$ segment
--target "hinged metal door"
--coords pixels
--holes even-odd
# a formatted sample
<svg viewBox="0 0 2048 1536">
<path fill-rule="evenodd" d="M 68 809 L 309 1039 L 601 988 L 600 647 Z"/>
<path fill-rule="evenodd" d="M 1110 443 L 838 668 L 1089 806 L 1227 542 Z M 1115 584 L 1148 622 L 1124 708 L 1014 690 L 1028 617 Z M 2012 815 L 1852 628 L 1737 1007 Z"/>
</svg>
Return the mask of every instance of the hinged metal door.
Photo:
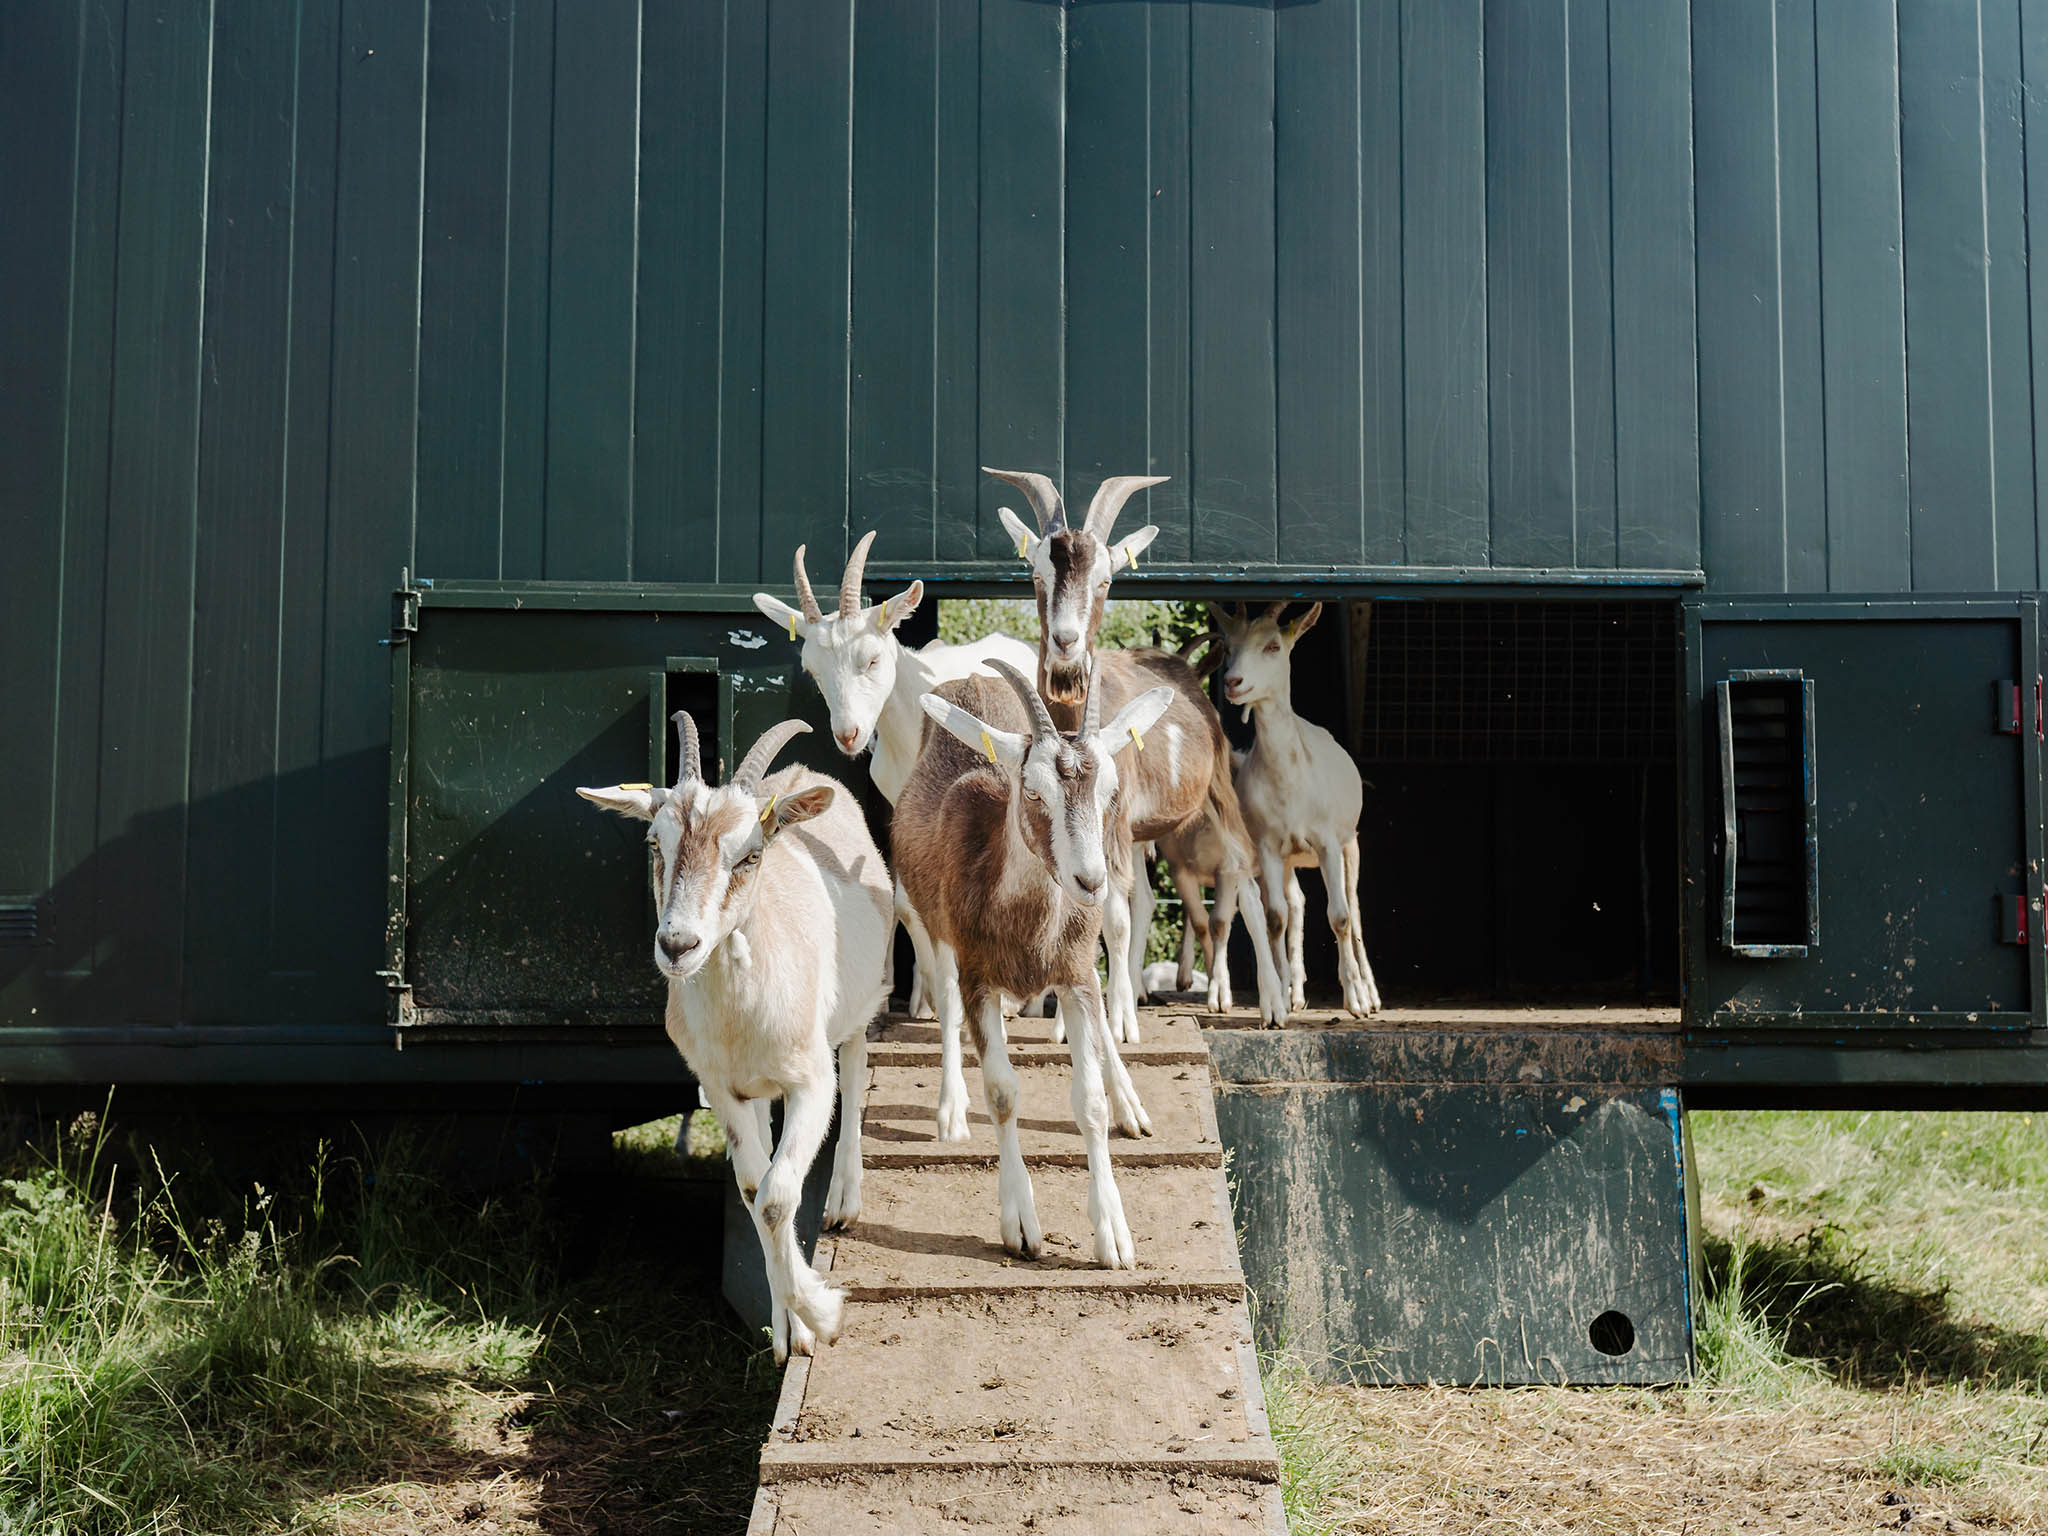
<svg viewBox="0 0 2048 1536">
<path fill-rule="evenodd" d="M 2035 599 L 1830 598 L 1699 600 L 1686 604 L 1686 1023 L 1715 1028 L 2018 1030 L 2043 1019 L 2042 709 L 2038 687 L 2039 617 Z"/>
</svg>

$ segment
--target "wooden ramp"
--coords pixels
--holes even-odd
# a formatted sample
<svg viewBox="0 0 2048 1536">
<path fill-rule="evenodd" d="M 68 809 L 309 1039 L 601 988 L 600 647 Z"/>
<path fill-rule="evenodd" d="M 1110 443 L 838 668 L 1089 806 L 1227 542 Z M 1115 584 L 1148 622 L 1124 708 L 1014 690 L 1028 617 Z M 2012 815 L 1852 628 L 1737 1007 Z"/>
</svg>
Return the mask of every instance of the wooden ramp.
<svg viewBox="0 0 2048 1536">
<path fill-rule="evenodd" d="M 1207 1048 L 1193 1016 L 1147 1010 L 1141 1043 L 1122 1052 L 1155 1129 L 1151 1138 L 1110 1142 L 1138 1267 L 1108 1272 L 1093 1262 L 1082 1145 L 1070 1119 L 1068 1049 L 1050 1044 L 1049 1020 L 1012 1020 L 1009 1051 L 1022 1081 L 1019 1130 L 1046 1239 L 1036 1263 L 1017 1261 L 1000 1246 L 994 1139 L 976 1069 L 968 1069 L 972 1140 L 948 1146 L 933 1139 L 939 1056 L 936 1025 L 891 1018 L 870 1046 L 862 1217 L 850 1232 L 820 1239 L 815 1263 L 850 1295 L 842 1338 L 812 1359 L 792 1359 L 766 1448 L 749 1536 L 846 1536 L 1013 1530 L 1058 1535 L 1222 1532 L 1284 1536 L 1277 1453 L 1268 1433 L 1214 1112 Z"/>
</svg>

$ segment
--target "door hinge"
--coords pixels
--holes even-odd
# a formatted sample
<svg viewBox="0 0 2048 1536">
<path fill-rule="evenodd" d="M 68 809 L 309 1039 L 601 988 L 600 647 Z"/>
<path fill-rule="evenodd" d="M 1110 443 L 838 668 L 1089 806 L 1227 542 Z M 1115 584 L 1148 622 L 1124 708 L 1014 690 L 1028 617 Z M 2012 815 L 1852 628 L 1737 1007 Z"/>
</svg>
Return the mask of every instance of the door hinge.
<svg viewBox="0 0 2048 1536">
<path fill-rule="evenodd" d="M 417 1023 L 417 1010 L 414 1003 L 412 988 L 403 979 L 401 973 L 390 970 L 379 970 L 375 974 L 384 981 L 391 996 L 390 1022 L 400 1029 L 412 1027 Z"/>
<path fill-rule="evenodd" d="M 431 581 L 412 578 L 409 569 L 402 569 L 400 583 L 393 593 L 392 628 L 394 637 L 409 635 L 417 632 L 422 593 L 432 585 Z M 395 640 L 385 640 L 385 644 L 395 643 Z"/>
</svg>

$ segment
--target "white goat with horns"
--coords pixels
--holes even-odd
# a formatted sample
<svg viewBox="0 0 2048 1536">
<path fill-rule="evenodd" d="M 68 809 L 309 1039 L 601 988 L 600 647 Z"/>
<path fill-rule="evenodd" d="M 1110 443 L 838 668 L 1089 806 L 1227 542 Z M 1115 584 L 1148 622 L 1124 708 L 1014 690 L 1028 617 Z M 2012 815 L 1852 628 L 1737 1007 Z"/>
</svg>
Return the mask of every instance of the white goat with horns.
<svg viewBox="0 0 2048 1536">
<path fill-rule="evenodd" d="M 919 701 L 935 722 L 899 806 L 892 837 L 898 870 L 928 928 L 934 952 L 934 991 L 943 1018 L 972 1028 L 998 1145 L 1001 1224 L 1004 1246 L 1028 1259 L 1039 1255 L 1042 1234 L 1016 1128 L 1020 1080 L 1006 1053 L 1002 996 L 1028 996 L 1054 986 L 1070 1028 L 1071 1106 L 1086 1149 L 1095 1256 L 1109 1268 L 1132 1268 L 1135 1255 L 1111 1168 L 1107 1137 L 1110 1114 L 1149 1129 L 1112 1043 L 1094 963 L 1105 896 L 1113 883 L 1111 851 L 1128 843 L 1128 801 L 1116 760 L 1170 707 L 1173 690 L 1156 686 L 1127 701 L 1104 728 L 1101 693 L 1090 691 L 1077 734 L 1063 735 L 1026 677 L 998 661 L 1002 682 L 977 676 L 947 684 Z"/>
<path fill-rule="evenodd" d="M 1318 864 L 1325 886 L 1329 921 L 1337 946 L 1344 1008 L 1361 1017 L 1378 1011 L 1382 1003 L 1365 948 L 1358 916 L 1359 846 L 1362 782 L 1355 762 L 1327 729 L 1296 714 L 1291 703 L 1291 660 L 1294 646 L 1322 615 L 1319 601 L 1297 620 L 1283 625 L 1285 602 L 1277 602 L 1256 617 L 1211 603 L 1208 610 L 1216 628 L 1207 638 L 1220 643 L 1222 687 L 1226 703 L 1244 708 L 1256 721 L 1256 739 L 1235 773 L 1238 796 L 1257 848 L 1270 934 L 1278 944 L 1284 922 L 1292 965 L 1292 1006 L 1304 1007 L 1300 960 L 1304 899 L 1294 869 Z M 1212 940 L 1218 966 L 1228 926 Z"/>
<path fill-rule="evenodd" d="M 577 791 L 604 809 L 647 822 L 657 920 L 654 961 L 668 983 L 666 1027 L 724 1128 L 736 1177 L 762 1244 L 773 1300 L 773 1347 L 777 1361 L 837 1338 L 844 1298 L 804 1261 L 793 1224 L 804 1182 L 833 1121 L 834 1047 L 841 1131 L 823 1219 L 828 1229 L 853 1222 L 861 1202 L 861 1102 L 866 1084 L 866 1028 L 883 1003 L 881 957 L 891 927 L 889 875 L 853 796 L 828 777 L 795 765 L 763 778 L 777 750 L 810 726 L 789 720 L 765 731 L 723 788 L 702 778 L 698 734 L 688 712 L 677 712 L 682 764 L 673 789 L 628 784 Z M 769 1100 L 785 1101 L 783 1132 L 771 1155 Z"/>
<path fill-rule="evenodd" d="M 873 747 L 870 776 L 892 807 L 897 804 L 916 762 L 926 721 L 917 699 L 943 683 L 969 676 L 996 658 L 1023 669 L 1033 665 L 1036 654 L 1020 640 L 998 633 L 969 644 L 930 643 L 915 650 L 900 643 L 894 630 L 917 610 L 925 592 L 921 581 L 873 606 L 860 601 L 865 563 L 876 533 L 871 530 L 858 541 L 842 574 L 836 612 L 828 616 L 819 605 L 805 569 L 805 545 L 795 550 L 793 576 L 800 607 L 794 608 L 767 593 L 754 593 L 754 604 L 764 616 L 802 643 L 801 666 L 815 681 L 828 706 L 832 736 L 841 753 L 855 757 Z M 958 1032 L 941 1022 L 941 1086 L 936 1115 L 939 1140 L 956 1143 L 968 1139 L 968 1104 Z M 911 1012 L 918 1013 L 931 976 L 929 942 L 900 881 L 896 884 L 896 915 L 910 934 L 918 963 L 911 990 Z"/>
</svg>

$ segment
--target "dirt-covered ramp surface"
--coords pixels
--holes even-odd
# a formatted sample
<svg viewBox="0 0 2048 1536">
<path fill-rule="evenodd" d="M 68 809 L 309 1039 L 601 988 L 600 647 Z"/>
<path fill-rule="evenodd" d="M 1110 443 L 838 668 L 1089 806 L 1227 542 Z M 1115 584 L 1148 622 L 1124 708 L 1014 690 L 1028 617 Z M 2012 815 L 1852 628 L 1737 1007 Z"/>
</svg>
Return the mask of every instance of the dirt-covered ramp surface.
<svg viewBox="0 0 2048 1536">
<path fill-rule="evenodd" d="M 817 1264 L 850 1293 L 843 1337 L 811 1360 L 792 1360 L 766 1448 L 750 1536 L 1022 1530 L 1047 1533 L 1243 1532 L 1282 1536 L 1278 1457 L 1268 1431 L 1224 1179 L 1205 1046 L 1192 1017 L 1146 1014 L 1144 1042 L 1122 1051 L 1156 1132 L 1139 1142 L 1112 1134 L 1112 1154 L 1138 1260 L 1134 1271 L 1106 1271 L 1092 1262 L 1084 1151 L 1068 1114 L 1068 1050 L 1050 1044 L 1048 1020 L 1011 1021 L 1011 1056 L 1023 1079 L 1019 1124 L 1046 1240 L 1043 1259 L 1016 1261 L 1000 1244 L 993 1133 L 970 1068 L 971 1141 L 943 1146 L 932 1133 L 939 1059 L 934 1025 L 892 1019 L 871 1046 L 863 1217 L 849 1233 L 820 1241 Z"/>
</svg>

